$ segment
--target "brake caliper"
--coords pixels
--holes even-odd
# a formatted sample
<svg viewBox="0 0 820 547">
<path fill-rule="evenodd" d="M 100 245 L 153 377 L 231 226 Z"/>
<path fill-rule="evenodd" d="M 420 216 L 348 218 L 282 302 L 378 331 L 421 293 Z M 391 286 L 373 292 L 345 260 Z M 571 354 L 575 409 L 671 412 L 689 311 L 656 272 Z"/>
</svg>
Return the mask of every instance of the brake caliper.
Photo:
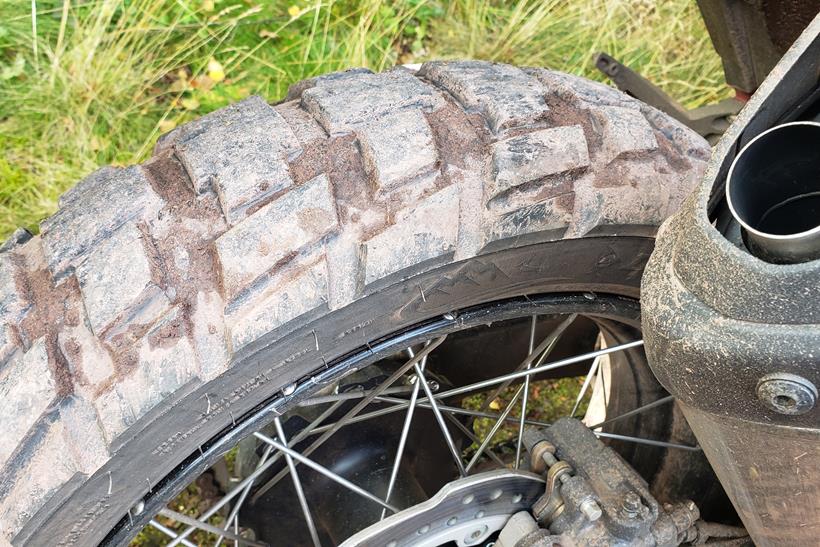
<svg viewBox="0 0 820 547">
<path fill-rule="evenodd" d="M 546 429 L 525 429 L 524 442 L 531 458 L 530 467 L 534 471 L 546 474 L 546 491 L 533 505 L 530 512 L 517 513 L 503 529 L 496 547 L 537 547 L 556 545 L 616 545 L 672 547 L 697 538 L 696 522 L 700 512 L 692 501 L 661 506 L 650 493 L 646 482 L 618 455 L 598 439 L 594 433 L 578 420 L 565 418 Z"/>
</svg>

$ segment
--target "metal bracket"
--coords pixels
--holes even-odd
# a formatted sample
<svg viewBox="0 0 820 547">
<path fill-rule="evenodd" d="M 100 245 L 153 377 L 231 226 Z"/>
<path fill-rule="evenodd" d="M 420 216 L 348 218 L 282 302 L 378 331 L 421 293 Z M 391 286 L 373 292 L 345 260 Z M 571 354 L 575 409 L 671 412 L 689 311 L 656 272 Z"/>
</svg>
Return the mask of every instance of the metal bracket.
<svg viewBox="0 0 820 547">
<path fill-rule="evenodd" d="M 600 53 L 596 56 L 595 65 L 600 71 L 611 79 L 620 90 L 639 100 L 648 104 L 671 116 L 692 129 L 707 139 L 711 144 L 715 143 L 730 125 L 732 117 L 738 113 L 744 104 L 742 101 L 733 98 L 724 100 L 718 103 L 689 110 L 684 107 L 651 82 L 639 74 L 606 53 Z"/>
</svg>

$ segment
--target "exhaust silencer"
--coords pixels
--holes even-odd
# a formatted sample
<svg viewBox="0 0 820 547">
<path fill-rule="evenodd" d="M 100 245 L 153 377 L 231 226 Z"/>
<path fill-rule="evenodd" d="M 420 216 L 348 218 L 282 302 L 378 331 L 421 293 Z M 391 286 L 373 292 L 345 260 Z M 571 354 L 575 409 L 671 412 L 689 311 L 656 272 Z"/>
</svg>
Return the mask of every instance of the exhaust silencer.
<svg viewBox="0 0 820 547">
<path fill-rule="evenodd" d="M 745 243 L 751 253 L 768 262 L 785 264 L 805 262 L 820 258 L 820 123 L 800 121 L 776 126 L 758 135 L 743 148 L 730 167 L 726 184 L 727 201 L 731 213 L 741 226 Z"/>
</svg>

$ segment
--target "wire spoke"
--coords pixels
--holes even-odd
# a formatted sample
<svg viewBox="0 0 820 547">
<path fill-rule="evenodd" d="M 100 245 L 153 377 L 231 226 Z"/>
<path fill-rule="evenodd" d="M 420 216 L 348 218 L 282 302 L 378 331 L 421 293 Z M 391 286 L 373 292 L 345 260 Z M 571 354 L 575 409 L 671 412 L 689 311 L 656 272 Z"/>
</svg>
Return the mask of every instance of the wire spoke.
<svg viewBox="0 0 820 547">
<path fill-rule="evenodd" d="M 692 446 L 641 438 L 616 434 L 604 432 L 592 431 L 596 436 L 640 444 L 644 444 L 654 446 L 679 449 L 691 451 L 701 451 L 702 449 L 698 446 Z"/>
<path fill-rule="evenodd" d="M 444 417 L 450 421 L 473 443 L 477 445 L 481 444 L 480 440 L 471 430 L 455 417 L 455 413 L 450 411 L 448 406 L 448 409 L 441 408 L 446 412 Z M 506 467 L 506 463 L 502 460 L 489 448 L 487 448 L 486 452 L 489 457 L 502 467 Z"/>
<path fill-rule="evenodd" d="M 178 537 L 178 534 L 174 531 L 153 519 L 149 520 L 149 525 L 173 539 Z M 186 539 L 183 539 L 182 542 L 186 547 L 198 547 Z"/>
<path fill-rule="evenodd" d="M 223 529 L 228 530 L 235 521 L 238 525 L 238 513 L 253 485 L 253 481 L 245 487 L 236 503 L 232 507 Z M 264 465 L 271 453 L 273 447 L 267 446 L 255 469 L 257 469 Z M 221 544 L 224 538 L 221 534 L 215 543 L 215 547 L 219 547 Z"/>
<path fill-rule="evenodd" d="M 594 429 L 621 419 L 632 416 L 650 409 L 664 404 L 674 400 L 672 395 L 667 396 L 632 410 L 617 416 L 590 426 L 590 429 Z"/>
<path fill-rule="evenodd" d="M 264 463 L 260 462 L 256 469 L 221 499 L 199 517 L 199 521 L 205 521 L 222 508 L 225 504 L 238 495 L 240 495 L 243 502 L 247 496 L 255 480 L 276 462 L 282 454 L 278 453 Z M 305 438 L 315 428 L 335 411 L 344 401 L 340 401 L 332 405 L 296 436 L 292 439 L 291 443 L 295 443 Z M 166 547 L 173 547 L 177 545 L 186 537 L 197 528 L 191 525 Z M 241 504 L 238 500 L 231 512 L 235 518 Z M 232 518 L 228 518 L 228 523 L 225 528 L 229 528 Z"/>
<path fill-rule="evenodd" d="M 510 380 L 510 381 L 566 366 L 604 355 L 642 346 L 644 343 L 642 339 L 598 350 L 567 358 L 550 363 L 510 373 L 494 378 L 478 382 L 457 388 L 444 391 L 436 395 L 436 399 L 441 399 L 480 390 Z M 427 402 L 426 399 L 422 399 L 418 402 Z"/>
<path fill-rule="evenodd" d="M 401 402 L 389 407 L 358 415 L 345 421 L 341 425 L 337 422 L 318 427 L 307 436 L 314 436 L 325 432 L 338 426 L 343 427 L 364 421 L 370 420 L 406 409 L 409 404 L 407 399 L 392 399 L 392 400 Z M 381 401 L 384 396 L 378 396 L 375 401 Z"/>
<path fill-rule="evenodd" d="M 427 397 L 446 443 L 453 457 L 461 477 L 466 476 L 467 472 L 465 468 L 459 452 L 455 445 L 449 430 L 438 407 L 434 396 L 425 378 L 424 373 L 418 365 L 415 365 L 415 370 Z"/>
<path fill-rule="evenodd" d="M 517 442 L 516 443 L 516 451 L 514 467 L 517 471 L 520 467 L 520 464 L 523 440 L 523 432 L 525 424 L 524 422 L 527 415 L 527 408 L 530 384 L 530 378 L 528 375 L 524 381 L 524 391 L 522 399 L 522 403 Z M 535 334 L 537 320 L 537 316 L 533 314 L 530 332 L 528 348 L 528 354 L 532 354 L 534 348 Z M 531 363 L 528 363 L 526 369 L 531 368 Z"/>
<path fill-rule="evenodd" d="M 642 444 L 672 448 L 698 451 L 702 449 L 698 446 L 692 446 L 653 440 L 602 432 L 592 431 L 597 437 L 609 438 Z M 438 408 L 444 412 L 459 415 L 466 415 L 470 416 L 497 419 L 502 416 L 501 414 L 478 411 L 438 404 Z M 546 422 L 530 419 L 526 419 L 524 424 L 545 428 L 553 425 Z M 401 399 L 396 399 L 388 397 L 379 398 L 386 402 L 401 402 L 390 408 L 406 408 L 406 402 Z M 417 407 L 429 409 L 432 408 L 430 404 L 420 399 L 417 403 Z M 505 421 L 511 423 L 518 423 L 519 419 L 514 417 L 506 417 Z"/>
<path fill-rule="evenodd" d="M 563 333 L 577 317 L 577 314 L 571 314 L 565 319 L 548 335 L 539 344 L 534 350 L 531 347 L 528 356 L 513 370 L 516 372 L 531 368 L 535 362 L 535 367 L 540 366 L 553 350 Z M 481 405 L 480 410 L 486 410 L 491 402 L 497 398 L 504 390 L 506 390 L 515 378 L 511 378 L 502 382 L 495 390 Z M 534 338 L 534 331 L 530 334 Z"/>
<path fill-rule="evenodd" d="M 569 416 L 574 417 L 579 407 L 592 380 L 596 375 L 601 357 L 599 356 L 594 359 L 585 379 L 581 389 L 577 397 L 572 410 Z"/>
<path fill-rule="evenodd" d="M 398 512 L 397 508 L 387 503 L 383 500 L 353 483 L 303 455 L 296 451 L 285 446 L 279 442 L 259 432 L 255 432 L 253 436 L 273 446 L 278 450 L 290 456 L 294 459 L 311 468 L 330 479 L 347 488 L 353 492 L 372 501 L 393 512 Z"/>
<path fill-rule="evenodd" d="M 381 384 L 372 390 L 340 419 L 329 428 L 323 431 L 320 437 L 300 453 L 305 456 L 309 456 L 333 435 L 337 431 L 355 417 L 363 409 L 367 406 L 379 395 L 436 348 L 446 339 L 446 334 L 436 339 L 394 372 Z M 252 501 L 256 501 L 262 495 L 276 484 L 288 473 L 289 469 L 285 468 L 261 487 L 252 497 Z M 429 390 L 429 386 L 422 386 Z"/>
<path fill-rule="evenodd" d="M 418 396 L 420 385 L 423 380 L 417 376 L 413 388 L 404 421 L 401 434 L 397 448 L 393 466 L 384 501 L 389 502 L 391 497 L 400 466 L 406 442 L 412 421 L 415 409 L 415 404 Z M 427 359 L 426 357 L 421 360 L 419 367 L 422 372 L 425 368 Z M 380 520 L 384 519 L 386 515 L 386 509 L 383 508 L 380 516 Z M 414 356 L 412 348 L 407 348 L 412 358 Z"/>
<path fill-rule="evenodd" d="M 245 545 L 253 547 L 268 547 L 268 544 L 244 538 L 232 532 L 229 532 L 211 524 L 177 512 L 164 507 L 158 513 L 162 515 L 188 525 L 216 535 L 221 535 Z M 177 536 L 175 541 L 180 540 L 181 542 L 181 537 Z"/>
<path fill-rule="evenodd" d="M 598 379 L 600 383 L 601 389 L 601 394 L 603 398 L 604 406 L 605 408 L 608 407 L 608 395 L 606 379 L 604 369 L 604 367 L 599 366 L 597 372 Z"/>
<path fill-rule="evenodd" d="M 518 399 L 526 387 L 523 383 L 517 390 L 509 404 L 505 408 L 503 412 L 499 415 L 495 423 L 484 439 L 466 467 L 466 471 L 469 472 L 477 462 L 484 451 L 490 443 L 498 431 L 505 422 Z M 523 418 L 519 423 L 523 424 Z"/>
<path fill-rule="evenodd" d="M 373 390 L 356 389 L 348 392 L 317 396 L 306 399 L 298 403 L 297 406 L 302 407 L 312 406 L 339 401 L 343 401 L 363 398 L 368 396 Z M 413 392 L 414 386 L 397 386 L 384 389 L 382 394 L 399 394 Z"/>
<path fill-rule="evenodd" d="M 343 426 L 374 419 L 406 409 L 410 403 L 405 399 L 401 399 L 381 395 L 376 398 L 374 402 L 387 403 L 395 403 L 391 406 L 363 414 L 360 414 L 343 425 Z M 446 406 L 439 403 L 438 407 L 443 410 L 447 410 L 450 414 L 460 414 L 466 416 L 472 416 L 478 418 L 491 418 L 499 416 L 488 412 L 483 412 L 476 410 L 469 410 L 462 408 Z M 317 435 L 336 426 L 336 422 L 318 427 L 313 431 L 308 435 Z M 416 402 L 416 406 L 422 408 L 432 408 L 426 397 L 420 399 Z M 528 419 L 525 423 L 529 424 L 531 423 Z"/>
<path fill-rule="evenodd" d="M 303 515 L 313 543 L 317 547 L 321 547 L 321 544 L 318 533 L 311 515 L 304 491 L 296 469 L 292 457 L 286 453 L 285 458 L 290 471 L 297 497 L 302 509 Z M 279 417 L 275 417 L 274 422 L 277 434 L 283 446 L 288 447 L 286 436 Z"/>
<path fill-rule="evenodd" d="M 437 406 L 440 410 L 453 415 L 461 415 L 479 418 L 498 419 L 501 414 L 484 411 L 473 410 L 450 406 L 438 403 Z M 401 399 L 389 397 L 379 397 L 379 401 L 397 403 L 389 409 L 401 409 L 406 408 L 407 402 Z M 525 425 L 535 425 L 545 427 L 551 425 L 544 422 L 529 419 L 525 420 Z M 417 407 L 427 409 L 432 409 L 432 405 L 424 399 L 424 403 L 420 398 L 417 403 Z M 504 420 L 511 423 L 517 423 L 520 418 L 509 417 Z M 479 440 L 476 444 L 480 444 Z"/>
<path fill-rule="evenodd" d="M 190 526 L 177 536 L 167 547 L 174 547 L 180 543 L 191 533 L 226 504 L 232 499 L 241 493 L 247 486 L 251 484 L 265 471 L 274 463 L 273 460 L 268 460 L 265 464 L 259 467 L 219 501 L 210 508 L 197 519 L 192 519 L 193 523 L 186 521 L 184 522 Z M 221 530 L 220 533 L 225 530 Z"/>
<path fill-rule="evenodd" d="M 511 380 L 570 365 L 603 355 L 642 346 L 643 340 L 635 341 L 597 350 L 525 370 L 519 371 L 460 387 L 444 391 L 434 396 L 437 401 L 438 408 L 456 413 L 481 417 L 498 418 L 499 415 L 482 411 L 475 411 L 442 405 L 438 401 L 445 398 L 483 389 L 503 382 L 509 379 Z M 372 418 L 398 411 L 407 407 L 408 401 L 387 396 L 376 396 L 375 400 L 385 402 L 396 403 L 394 406 L 370 413 L 368 418 Z M 431 408 L 429 396 L 417 399 L 417 405 L 424 408 Z M 525 424 L 541 425 L 545 427 L 551 425 L 525 419 Z"/>
</svg>

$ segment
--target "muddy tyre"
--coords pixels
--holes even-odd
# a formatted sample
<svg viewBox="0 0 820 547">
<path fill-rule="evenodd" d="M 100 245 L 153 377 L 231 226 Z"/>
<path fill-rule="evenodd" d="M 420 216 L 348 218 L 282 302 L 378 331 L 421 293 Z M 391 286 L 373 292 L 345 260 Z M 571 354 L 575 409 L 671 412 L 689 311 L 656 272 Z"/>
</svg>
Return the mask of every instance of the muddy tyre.
<svg viewBox="0 0 820 547">
<path fill-rule="evenodd" d="M 161 138 L 147 163 L 126 168 L 103 167 L 61 197 L 58 212 L 43 222 L 38 237 L 18 230 L 0 252 L 0 539 L 16 545 L 91 545 L 129 535 L 121 530 L 129 510 L 145 496 L 166 486 L 173 471 L 201 463 L 218 438 L 291 386 L 365 344 L 447 312 L 498 299 L 553 293 L 638 297 L 639 280 L 658 225 L 680 206 L 703 172 L 709 149 L 705 141 L 667 116 L 604 85 L 551 71 L 480 62 L 433 62 L 414 72 L 400 68 L 377 74 L 358 69 L 319 77 L 294 85 L 283 102 L 272 105 L 255 96 L 176 129 Z"/>
</svg>

